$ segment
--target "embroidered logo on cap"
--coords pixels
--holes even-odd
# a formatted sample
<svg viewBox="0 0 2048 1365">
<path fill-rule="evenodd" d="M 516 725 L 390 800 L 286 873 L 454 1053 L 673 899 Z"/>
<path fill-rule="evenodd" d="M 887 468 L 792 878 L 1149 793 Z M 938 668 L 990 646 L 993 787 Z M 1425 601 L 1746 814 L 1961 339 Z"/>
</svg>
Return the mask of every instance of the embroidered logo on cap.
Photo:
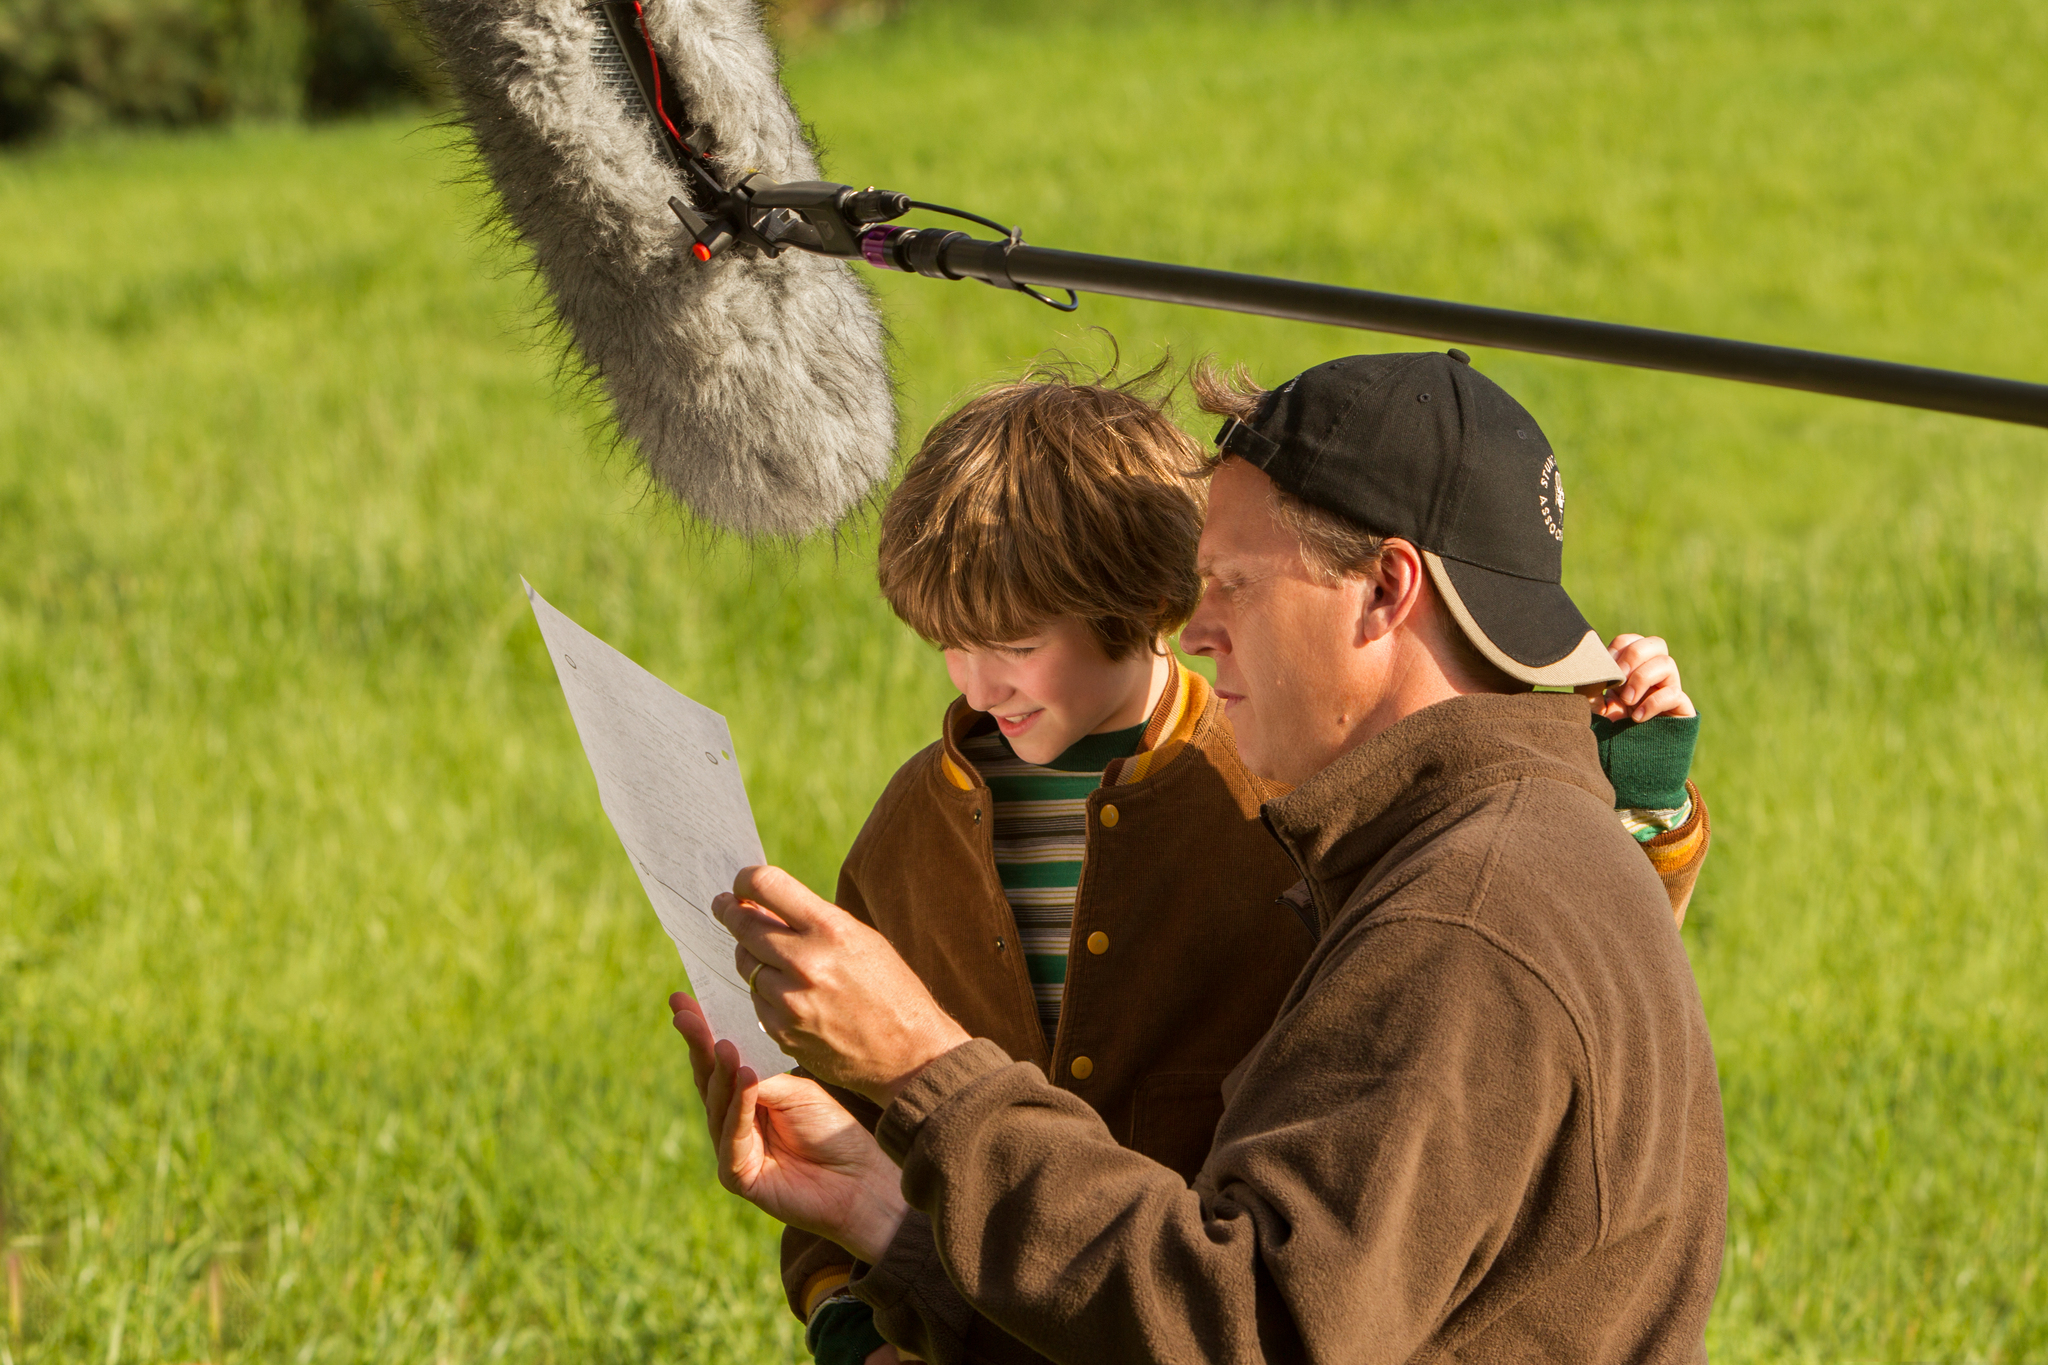
<svg viewBox="0 0 2048 1365">
<path fill-rule="evenodd" d="M 1546 459 L 1539 480 L 1539 505 L 1544 522 L 1550 534 L 1561 544 L 1563 539 L 1562 527 L 1565 499 L 1561 473 L 1553 454 Z"/>
</svg>

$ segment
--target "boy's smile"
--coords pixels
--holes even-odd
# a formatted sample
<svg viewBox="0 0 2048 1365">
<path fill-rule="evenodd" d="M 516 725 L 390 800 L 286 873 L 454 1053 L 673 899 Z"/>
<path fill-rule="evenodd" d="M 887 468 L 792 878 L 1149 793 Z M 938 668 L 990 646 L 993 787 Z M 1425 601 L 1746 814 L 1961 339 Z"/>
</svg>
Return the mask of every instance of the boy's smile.
<svg viewBox="0 0 2048 1365">
<path fill-rule="evenodd" d="M 1027 732 L 1035 720 L 1044 714 L 1044 708 L 1037 708 L 1017 715 L 1006 715 L 999 712 L 993 713 L 1000 729 L 1006 738 L 1015 739 Z"/>
<path fill-rule="evenodd" d="M 1019 758 L 1041 765 L 1055 758 L 1083 736 L 1137 726 L 1147 718 L 1171 676 L 1172 658 L 1140 649 L 1122 660 L 1110 660 L 1085 622 L 1069 617 L 1056 619 L 1031 636 L 997 645 L 944 650 L 949 677 L 975 710 L 990 713 Z"/>
</svg>

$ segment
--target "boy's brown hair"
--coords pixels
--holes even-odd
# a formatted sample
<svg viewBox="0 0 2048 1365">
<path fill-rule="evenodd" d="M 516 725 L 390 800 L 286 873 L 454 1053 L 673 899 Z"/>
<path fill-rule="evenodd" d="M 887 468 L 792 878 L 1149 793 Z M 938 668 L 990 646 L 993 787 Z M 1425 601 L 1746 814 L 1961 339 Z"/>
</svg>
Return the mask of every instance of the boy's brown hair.
<svg viewBox="0 0 2048 1365">
<path fill-rule="evenodd" d="M 882 514 L 878 569 L 882 591 L 899 617 L 925 638 L 944 647 L 985 647 L 1027 637 L 1057 617 L 1085 620 L 1110 660 L 1122 659 L 1180 628 L 1201 596 L 1194 563 L 1203 510 L 1200 450 L 1144 392 L 1157 372 L 1122 385 L 1078 382 L 1057 370 L 1042 369 L 976 396 L 932 427 Z"/>
</svg>

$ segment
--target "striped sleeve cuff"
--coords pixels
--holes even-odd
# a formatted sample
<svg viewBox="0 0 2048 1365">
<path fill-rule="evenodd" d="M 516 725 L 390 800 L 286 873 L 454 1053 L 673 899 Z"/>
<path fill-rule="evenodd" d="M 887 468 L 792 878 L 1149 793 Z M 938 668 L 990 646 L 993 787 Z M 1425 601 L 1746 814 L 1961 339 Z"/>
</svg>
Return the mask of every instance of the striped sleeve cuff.
<svg viewBox="0 0 2048 1365">
<path fill-rule="evenodd" d="M 806 1322 L 813 1318 L 824 1301 L 847 1286 L 851 1277 L 851 1267 L 846 1265 L 836 1265 L 824 1268 L 817 1272 L 804 1284 L 801 1297 Z"/>
<path fill-rule="evenodd" d="M 1689 796 L 1680 807 L 1668 809 L 1625 807 L 1617 808 L 1617 813 L 1624 827 L 1639 843 L 1648 844 L 1660 835 L 1679 829 L 1690 820 L 1694 806 Z"/>
<path fill-rule="evenodd" d="M 1685 821 L 1671 828 L 1653 835 L 1641 845 L 1661 877 L 1688 871 L 1703 855 L 1711 834 L 1711 827 L 1697 788 L 1688 780 Z"/>
</svg>

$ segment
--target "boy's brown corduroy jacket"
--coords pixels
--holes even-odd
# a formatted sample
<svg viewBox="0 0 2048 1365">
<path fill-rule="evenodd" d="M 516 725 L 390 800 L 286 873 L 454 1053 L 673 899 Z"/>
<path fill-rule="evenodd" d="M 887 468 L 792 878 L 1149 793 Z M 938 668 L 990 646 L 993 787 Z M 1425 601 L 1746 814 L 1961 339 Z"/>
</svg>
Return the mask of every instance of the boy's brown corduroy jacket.
<svg viewBox="0 0 2048 1365">
<path fill-rule="evenodd" d="M 1116 766 L 1087 802 L 1088 830 L 1056 1047 L 1048 1052 L 1015 926 L 993 862 L 990 789 L 958 749 L 960 739 L 985 718 L 957 700 L 948 713 L 942 739 L 904 764 L 879 800 L 843 865 L 836 902 L 888 937 L 938 1000 L 968 1032 L 994 1042 L 1094 1107 L 1116 1140 L 1191 1178 L 1200 1167 L 1223 1106 L 1221 1083 L 1263 1033 L 1313 945 L 1302 911 L 1279 897 L 1300 875 L 1260 819 L 1261 801 L 1283 791 L 1245 769 L 1214 693 L 1202 676 L 1179 666 L 1148 727 L 1145 752 Z M 786 1230 L 783 1243 L 784 1286 L 799 1317 L 851 1269 L 847 1252 L 810 1234 Z M 974 1349 L 985 1359 L 1035 1359 L 1025 1351 L 983 1323 Z M 872 1128 L 877 1111 L 856 1095 L 834 1093 Z"/>
<path fill-rule="evenodd" d="M 884 1114 L 877 1136 L 899 1162 L 914 1214 L 879 1262 L 853 1279 L 886 1337 L 944 1365 L 973 1355 L 966 1305 L 1055 1361 L 1701 1361 L 1703 1329 L 1718 1278 L 1725 1219 L 1725 1153 L 1717 1081 L 1704 1017 L 1666 893 L 1615 817 L 1581 700 L 1526 694 L 1454 698 L 1408 717 L 1265 810 L 1271 826 L 1305 873 L 1322 936 L 1269 1031 L 1231 1078 L 1229 1104 L 1194 1182 L 1125 1148 L 1092 1110 L 986 1039 L 964 1044 L 928 1067 Z"/>
</svg>

